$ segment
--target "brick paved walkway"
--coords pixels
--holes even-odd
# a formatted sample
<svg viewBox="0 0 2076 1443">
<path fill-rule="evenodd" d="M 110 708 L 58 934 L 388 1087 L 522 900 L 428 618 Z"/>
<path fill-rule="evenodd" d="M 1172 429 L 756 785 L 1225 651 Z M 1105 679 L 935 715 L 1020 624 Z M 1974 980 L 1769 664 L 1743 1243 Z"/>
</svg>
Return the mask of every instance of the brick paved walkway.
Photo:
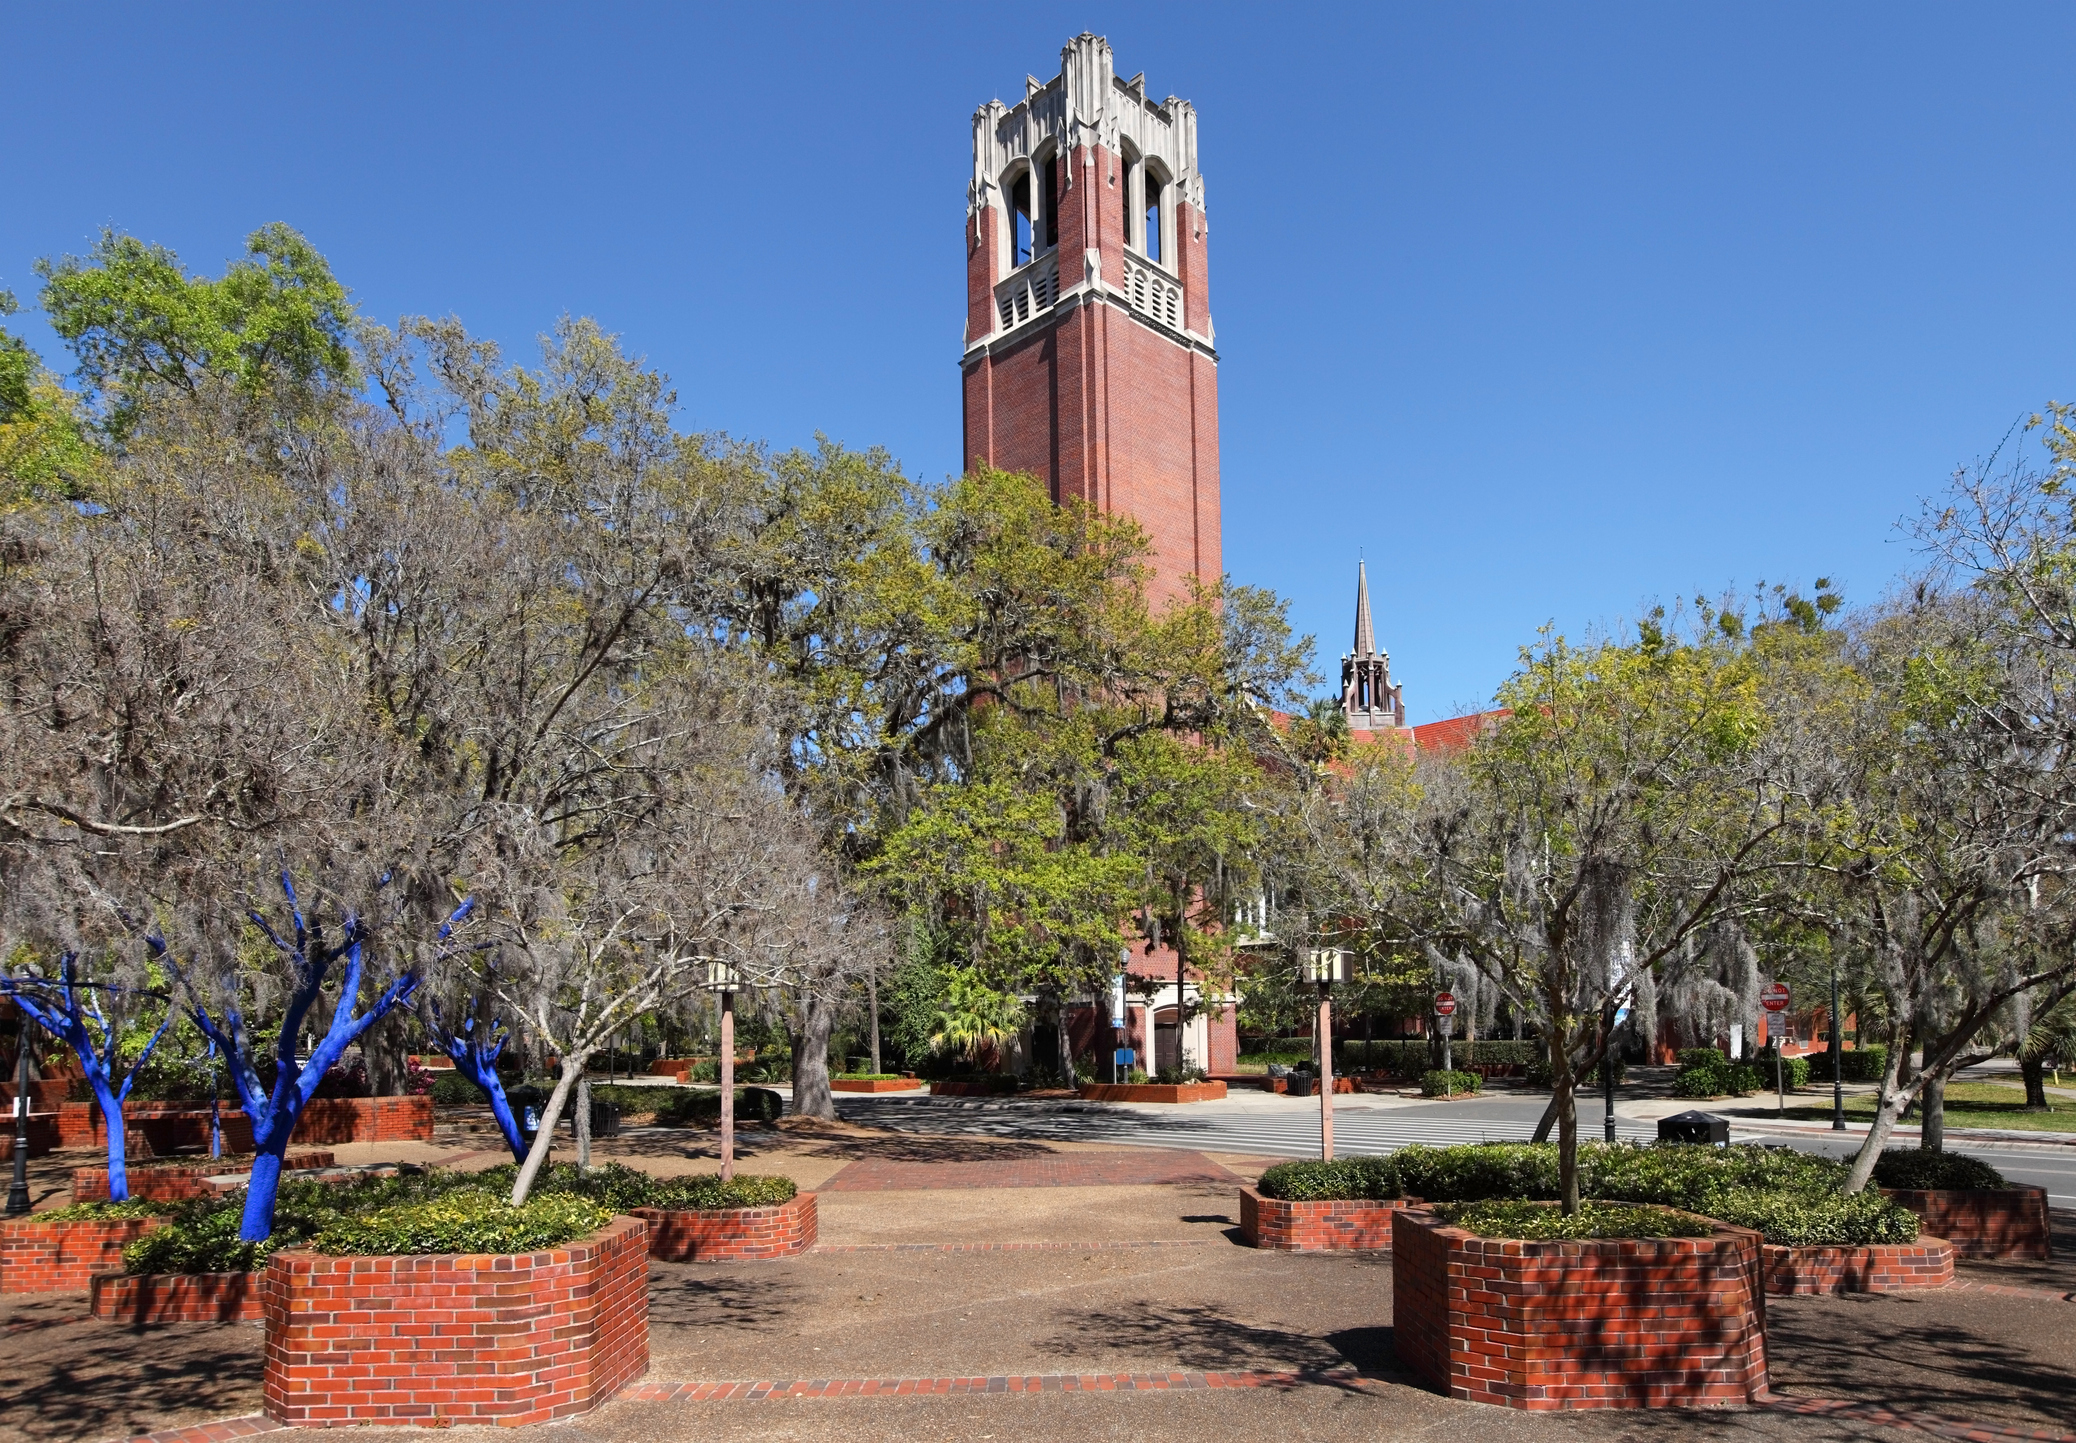
<svg viewBox="0 0 2076 1443">
<path fill-rule="evenodd" d="M 841 1168 L 818 1191 L 865 1191 L 1118 1186 L 1203 1182 L 1237 1184 L 1238 1176 L 1197 1152 L 1156 1149 L 1115 1149 L 967 1162 L 917 1162 L 862 1158 Z"/>
</svg>

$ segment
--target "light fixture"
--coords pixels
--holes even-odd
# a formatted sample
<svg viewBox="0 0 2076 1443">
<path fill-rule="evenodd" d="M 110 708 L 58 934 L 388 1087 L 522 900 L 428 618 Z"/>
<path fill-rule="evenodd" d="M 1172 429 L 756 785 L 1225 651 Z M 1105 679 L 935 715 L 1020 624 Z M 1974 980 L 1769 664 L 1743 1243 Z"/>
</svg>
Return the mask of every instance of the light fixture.
<svg viewBox="0 0 2076 1443">
<path fill-rule="evenodd" d="M 737 968 L 731 963 L 717 959 L 710 959 L 707 963 L 705 981 L 701 984 L 704 990 L 716 992 L 732 992 L 741 990 L 740 976 Z"/>
<path fill-rule="evenodd" d="M 1323 985 L 1347 982 L 1350 978 L 1350 952 L 1340 948 L 1313 948 L 1306 952 L 1305 975 L 1308 980 Z"/>
</svg>

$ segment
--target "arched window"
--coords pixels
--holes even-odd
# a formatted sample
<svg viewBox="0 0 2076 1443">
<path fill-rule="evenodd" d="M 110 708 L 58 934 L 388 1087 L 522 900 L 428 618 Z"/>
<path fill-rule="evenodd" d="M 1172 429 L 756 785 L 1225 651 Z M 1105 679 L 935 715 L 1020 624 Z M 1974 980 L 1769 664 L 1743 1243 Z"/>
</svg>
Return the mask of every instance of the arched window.
<svg viewBox="0 0 2076 1443">
<path fill-rule="evenodd" d="M 1012 247 L 1011 264 L 1012 268 L 1024 265 L 1032 259 L 1034 248 L 1031 173 L 1028 167 L 1020 169 L 1010 187 L 1009 194 L 1012 224 L 1011 243 Z"/>
<path fill-rule="evenodd" d="M 1057 246 L 1059 239 L 1058 214 L 1060 197 L 1058 156 L 1056 152 L 1046 157 L 1043 166 L 1043 229 L 1046 247 Z"/>
<path fill-rule="evenodd" d="M 1144 173 L 1144 208 L 1142 220 L 1143 252 L 1148 259 L 1157 263 L 1163 261 L 1163 204 L 1166 188 L 1159 176 L 1148 168 Z"/>
</svg>

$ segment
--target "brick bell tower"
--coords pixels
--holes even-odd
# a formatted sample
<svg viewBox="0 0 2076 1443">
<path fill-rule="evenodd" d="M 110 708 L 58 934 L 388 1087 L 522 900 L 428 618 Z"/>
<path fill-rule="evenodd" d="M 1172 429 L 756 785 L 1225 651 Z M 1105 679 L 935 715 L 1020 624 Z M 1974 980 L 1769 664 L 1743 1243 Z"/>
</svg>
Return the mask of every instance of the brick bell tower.
<svg viewBox="0 0 2076 1443">
<path fill-rule="evenodd" d="M 1152 601 L 1184 595 L 1189 574 L 1214 582 L 1222 575 L 1215 350 L 1208 300 L 1204 184 L 1197 160 L 1196 112 L 1187 100 L 1149 101 L 1142 75 L 1119 81 L 1108 42 L 1086 32 L 1064 46 L 1060 74 L 1047 83 L 1031 77 L 1019 105 L 990 101 L 975 113 L 966 229 L 968 308 L 962 364 L 964 459 L 1044 477 L 1056 502 L 1072 496 L 1137 519 L 1153 543 Z"/>
</svg>

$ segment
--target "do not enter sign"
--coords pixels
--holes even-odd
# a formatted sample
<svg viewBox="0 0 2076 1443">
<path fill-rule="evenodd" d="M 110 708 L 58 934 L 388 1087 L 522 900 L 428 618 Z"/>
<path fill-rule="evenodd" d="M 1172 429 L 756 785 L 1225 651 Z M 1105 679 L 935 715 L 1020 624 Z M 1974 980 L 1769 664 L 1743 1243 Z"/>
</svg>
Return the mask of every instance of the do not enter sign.
<svg viewBox="0 0 2076 1443">
<path fill-rule="evenodd" d="M 1456 1008 L 1456 1002 L 1452 994 L 1444 991 L 1436 995 L 1434 1004 L 1436 1013 L 1444 1017 L 1452 1015 Z"/>
<path fill-rule="evenodd" d="M 1779 1013 L 1788 1009 L 1790 1001 L 1790 990 L 1785 984 L 1776 982 L 1769 985 L 1762 990 L 1760 997 L 1762 1007 L 1769 1012 Z"/>
</svg>

